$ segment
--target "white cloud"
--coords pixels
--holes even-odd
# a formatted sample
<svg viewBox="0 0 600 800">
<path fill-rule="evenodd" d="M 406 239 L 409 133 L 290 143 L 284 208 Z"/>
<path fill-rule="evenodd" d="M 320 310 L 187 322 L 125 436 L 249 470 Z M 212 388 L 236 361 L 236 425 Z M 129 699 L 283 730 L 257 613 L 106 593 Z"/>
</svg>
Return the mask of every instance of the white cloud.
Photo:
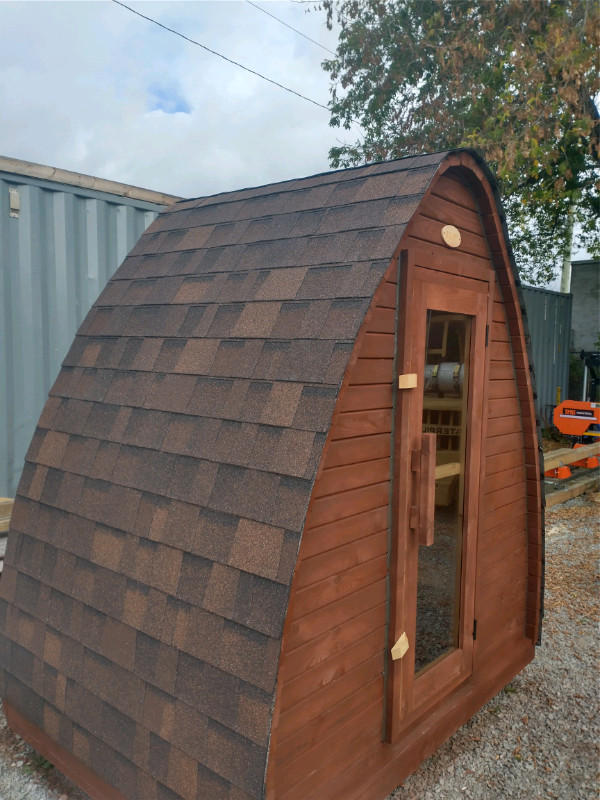
<svg viewBox="0 0 600 800">
<path fill-rule="evenodd" d="M 327 152 L 336 141 L 327 111 L 288 93 L 134 15 L 112 2 L 50 2 L 2 2 L 3 25 L 0 31 L 0 122 L 3 155 L 44 163 L 185 196 L 193 196 L 311 174 L 328 169 Z M 131 6 L 232 59 L 326 105 L 329 97 L 328 77 L 319 64 L 329 54 L 244 2 L 131 2 Z M 337 37 L 326 29 L 323 12 L 305 13 L 305 6 L 289 2 L 269 2 L 265 8 L 333 50 Z"/>
</svg>

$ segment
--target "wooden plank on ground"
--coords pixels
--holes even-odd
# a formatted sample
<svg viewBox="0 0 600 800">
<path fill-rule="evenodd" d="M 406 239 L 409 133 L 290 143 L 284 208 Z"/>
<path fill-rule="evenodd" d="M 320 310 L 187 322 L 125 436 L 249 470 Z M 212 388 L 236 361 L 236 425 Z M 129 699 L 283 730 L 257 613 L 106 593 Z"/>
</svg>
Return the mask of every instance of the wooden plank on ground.
<svg viewBox="0 0 600 800">
<path fill-rule="evenodd" d="M 544 455 L 544 470 L 546 471 L 557 468 L 562 465 L 567 465 L 585 458 L 600 455 L 600 441 L 577 448 L 563 448 L 549 452 Z"/>
<path fill-rule="evenodd" d="M 2 498 L 0 500 L 0 533 L 4 533 L 8 531 L 14 500 L 11 498 Z"/>
<path fill-rule="evenodd" d="M 585 474 L 579 475 L 570 479 L 566 479 L 557 489 L 550 491 L 546 488 L 546 509 L 578 496 L 589 490 L 596 489 L 600 486 L 600 468 L 594 468 L 596 469 L 586 470 Z"/>
</svg>

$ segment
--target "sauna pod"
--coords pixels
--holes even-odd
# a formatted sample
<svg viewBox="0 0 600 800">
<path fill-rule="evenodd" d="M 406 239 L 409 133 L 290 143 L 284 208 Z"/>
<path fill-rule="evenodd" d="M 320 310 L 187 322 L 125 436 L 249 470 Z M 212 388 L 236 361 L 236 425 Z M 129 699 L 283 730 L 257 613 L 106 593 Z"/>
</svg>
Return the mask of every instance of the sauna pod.
<svg viewBox="0 0 600 800">
<path fill-rule="evenodd" d="M 0 686 L 9 725 L 97 800 L 381 800 L 532 659 L 541 624 L 543 552 L 539 453 L 527 338 L 514 263 L 494 180 L 476 152 L 458 151 L 415 157 L 177 203 L 157 218 L 109 282 L 79 330 L 39 420 L 16 497 L 1 588 Z"/>
</svg>

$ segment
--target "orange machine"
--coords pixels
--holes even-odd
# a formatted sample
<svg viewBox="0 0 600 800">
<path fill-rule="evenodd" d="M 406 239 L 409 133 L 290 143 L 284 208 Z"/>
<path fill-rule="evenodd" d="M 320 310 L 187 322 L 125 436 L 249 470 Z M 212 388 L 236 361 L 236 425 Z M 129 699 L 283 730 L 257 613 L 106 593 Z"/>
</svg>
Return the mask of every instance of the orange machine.
<svg viewBox="0 0 600 800">
<path fill-rule="evenodd" d="M 600 425 L 600 403 L 571 400 L 565 400 L 554 409 L 553 422 L 557 429 L 563 434 L 573 436 L 591 436 L 600 437 L 600 431 L 596 430 L 589 430 L 590 426 Z"/>
</svg>

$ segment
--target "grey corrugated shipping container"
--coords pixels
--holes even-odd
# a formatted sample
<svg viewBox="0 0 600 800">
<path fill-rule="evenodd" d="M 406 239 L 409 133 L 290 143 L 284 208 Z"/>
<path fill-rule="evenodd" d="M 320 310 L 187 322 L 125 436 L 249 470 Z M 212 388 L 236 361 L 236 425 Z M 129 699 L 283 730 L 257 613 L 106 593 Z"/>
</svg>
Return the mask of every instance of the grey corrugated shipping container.
<svg viewBox="0 0 600 800">
<path fill-rule="evenodd" d="M 572 295 L 530 286 L 521 286 L 525 304 L 530 335 L 537 394 L 535 402 L 537 411 L 543 427 L 552 427 L 552 414 L 554 406 L 567 398 L 568 385 L 571 329 Z"/>
<path fill-rule="evenodd" d="M 0 157 L 0 446 L 0 496 L 13 496 L 20 476 L 26 451 L 49 390 L 57 375 L 61 363 L 83 318 L 112 274 L 160 210 L 179 198 L 136 187 L 18 160 Z"/>
</svg>

